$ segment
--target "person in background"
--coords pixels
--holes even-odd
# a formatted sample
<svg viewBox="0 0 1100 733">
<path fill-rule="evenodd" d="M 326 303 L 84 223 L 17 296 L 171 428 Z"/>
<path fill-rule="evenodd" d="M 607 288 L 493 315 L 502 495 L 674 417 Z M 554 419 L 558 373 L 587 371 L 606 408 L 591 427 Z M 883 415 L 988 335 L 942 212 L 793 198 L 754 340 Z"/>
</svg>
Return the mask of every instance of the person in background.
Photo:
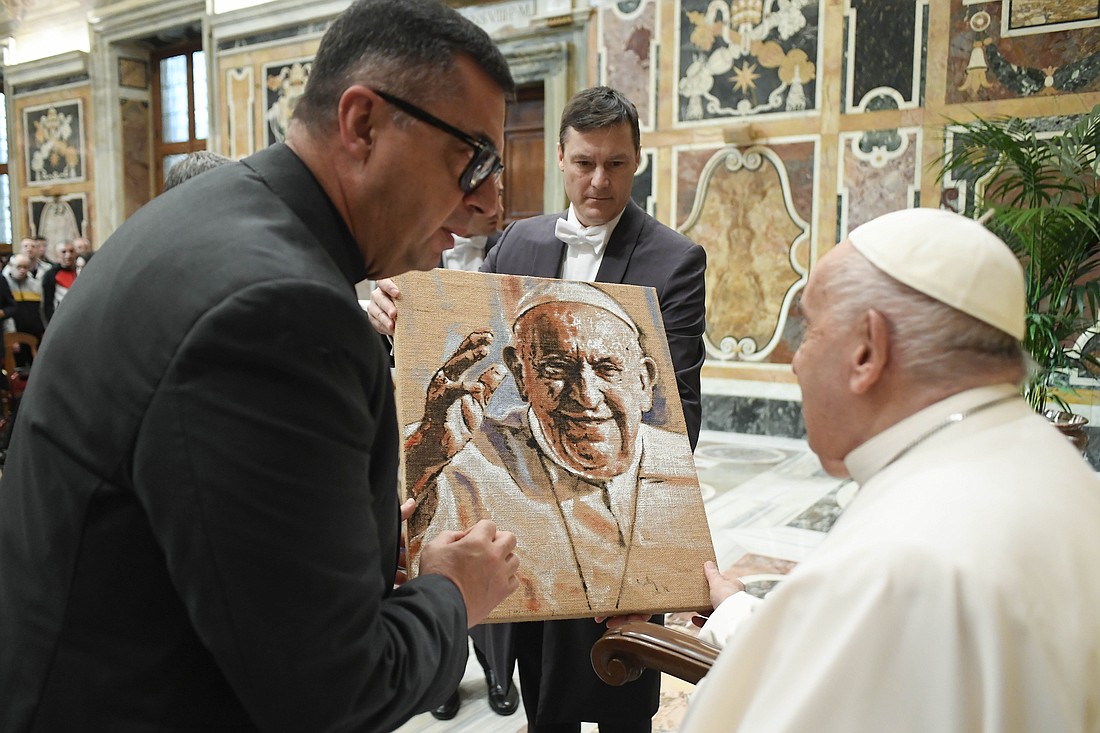
<svg viewBox="0 0 1100 733">
<path fill-rule="evenodd" d="M 48 239 L 40 234 L 34 237 L 37 266 L 35 271 L 36 277 L 41 277 L 48 269 L 52 268 L 54 264 L 52 260 L 48 258 L 49 244 Z"/>
<path fill-rule="evenodd" d="M 1099 730 L 1100 703 L 1100 480 L 1069 441 L 1024 402 L 1018 389 L 1029 368 L 1020 341 L 1025 332 L 1024 276 L 1019 262 L 1004 242 L 972 220 L 943 210 L 913 209 L 885 215 L 857 228 L 815 264 L 800 303 L 807 325 L 793 364 L 802 392 L 808 442 L 829 474 L 858 481 L 858 492 L 819 548 L 760 602 L 747 596 L 739 580 L 722 576 L 710 562 L 705 569 L 716 609 L 703 628 L 704 638 L 725 644 L 718 661 L 696 689 L 681 732 L 959 733 Z"/>
<path fill-rule="evenodd" d="M 73 240 L 73 244 L 78 258 L 83 258 L 85 264 L 91 258 L 94 253 L 94 250 L 90 241 L 86 238 L 82 237 L 78 237 Z"/>
<path fill-rule="evenodd" d="M 190 153 L 170 168 L 165 178 L 163 191 L 167 191 L 203 172 L 234 162 L 232 159 L 211 151 L 203 150 Z"/>
<path fill-rule="evenodd" d="M 49 268 L 49 264 L 41 261 L 39 258 L 39 245 L 38 240 L 33 237 L 26 237 L 21 240 L 18 254 L 25 256 L 30 263 L 28 272 L 30 277 L 40 282 Z M 11 270 L 14 256 L 5 266 L 3 271 L 6 276 Z"/>
<path fill-rule="evenodd" d="M 0 281 L 0 316 L 3 320 L 3 333 L 24 332 L 40 339 L 43 332 L 41 316 L 41 284 L 29 274 L 30 260 L 26 255 L 20 253 L 13 255 L 3 272 L 3 277 Z M 18 390 L 10 389 L 9 411 L 0 428 L 0 466 L 6 462 L 6 454 L 15 420 L 18 414 L 21 397 Z M 28 376 L 32 358 L 30 351 L 17 341 L 10 345 L 17 372 L 6 375 L 11 388 L 15 379 L 24 379 Z"/>
<path fill-rule="evenodd" d="M 44 330 L 41 311 L 42 299 L 42 284 L 30 275 L 31 261 L 27 255 L 20 253 L 12 257 L 8 267 L 3 272 L 4 279 L 13 297 L 12 310 L 4 309 L 7 316 L 3 323 L 4 332 L 21 332 L 28 333 L 40 339 Z M 27 355 L 21 353 L 16 343 L 16 361 L 19 366 L 28 366 L 23 361 Z"/>
<path fill-rule="evenodd" d="M 498 205 L 492 212 L 475 216 L 471 220 L 470 230 L 464 235 L 457 233 L 453 234 L 454 246 L 442 254 L 440 266 L 446 269 L 477 272 L 484 260 L 487 254 L 500 238 L 501 232 L 499 228 L 504 214 L 503 206 L 502 191 L 498 186 Z"/>
<path fill-rule="evenodd" d="M 419 577 L 395 588 L 402 511 L 396 495 L 399 435 L 388 360 L 356 299 L 354 283 L 433 267 L 474 215 L 494 208 L 507 97 L 515 88 L 505 59 L 483 30 L 438 0 L 357 0 L 332 21 L 321 43 L 285 140 L 236 164 L 224 165 L 147 203 L 104 243 L 49 325 L 13 436 L 0 488 L 0 729 L 8 733 L 36 730 L 390 730 L 441 703 L 461 678 L 468 658 L 467 632 L 516 587 L 515 537 L 485 521 L 426 546 Z"/>
<path fill-rule="evenodd" d="M 67 241 L 59 244 L 57 250 L 58 262 L 42 277 L 42 322 L 48 326 L 57 308 L 61 303 L 76 280 L 77 274 L 76 261 L 77 255 L 73 241 Z"/>
</svg>

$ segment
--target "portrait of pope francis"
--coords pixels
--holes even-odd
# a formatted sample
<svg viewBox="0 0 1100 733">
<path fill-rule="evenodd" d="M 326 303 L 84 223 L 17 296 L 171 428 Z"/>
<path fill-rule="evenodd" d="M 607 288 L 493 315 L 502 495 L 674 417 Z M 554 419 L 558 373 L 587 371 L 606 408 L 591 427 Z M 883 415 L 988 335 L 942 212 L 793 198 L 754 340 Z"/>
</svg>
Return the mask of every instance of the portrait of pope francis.
<svg viewBox="0 0 1100 733">
<path fill-rule="evenodd" d="M 518 536 L 519 587 L 489 618 L 494 621 L 598 616 L 706 605 L 705 584 L 682 571 L 713 557 L 697 479 L 675 388 L 663 392 L 663 410 L 653 410 L 661 372 L 672 373 L 659 325 L 642 328 L 618 299 L 589 283 L 473 275 L 539 283 L 524 290 L 510 314 L 507 344 L 498 344 L 494 328 L 470 331 L 430 378 L 421 412 L 415 415 L 406 439 L 405 481 L 409 494 L 419 502 L 408 528 L 413 567 L 418 548 L 444 531 L 465 529 L 485 517 Z M 655 412 L 678 417 L 661 426 L 645 419 Z M 612 285 L 635 296 L 650 295 L 645 289 Z M 423 338 L 414 349 L 423 355 Z M 413 316 L 402 324 L 413 329 Z M 399 384 L 402 358 L 397 355 Z M 397 338 L 395 344 L 417 339 Z"/>
</svg>

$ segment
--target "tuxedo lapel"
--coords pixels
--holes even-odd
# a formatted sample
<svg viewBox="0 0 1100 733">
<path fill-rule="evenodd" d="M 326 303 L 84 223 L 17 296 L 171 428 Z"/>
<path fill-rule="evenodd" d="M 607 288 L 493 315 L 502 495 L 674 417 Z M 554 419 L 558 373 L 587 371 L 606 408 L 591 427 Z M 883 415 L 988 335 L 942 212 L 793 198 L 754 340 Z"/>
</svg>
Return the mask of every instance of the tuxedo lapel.
<svg viewBox="0 0 1100 733">
<path fill-rule="evenodd" d="M 596 282 L 622 283 L 631 257 L 636 246 L 645 220 L 645 214 L 633 200 L 629 200 L 625 209 L 609 240 L 596 278 Z"/>
<path fill-rule="evenodd" d="M 533 257 L 530 270 L 527 274 L 537 277 L 550 278 L 560 278 L 565 252 L 565 244 L 555 237 L 554 229 L 556 218 L 547 217 L 545 224 L 548 230 L 544 239 L 540 238 L 532 243 Z"/>
</svg>

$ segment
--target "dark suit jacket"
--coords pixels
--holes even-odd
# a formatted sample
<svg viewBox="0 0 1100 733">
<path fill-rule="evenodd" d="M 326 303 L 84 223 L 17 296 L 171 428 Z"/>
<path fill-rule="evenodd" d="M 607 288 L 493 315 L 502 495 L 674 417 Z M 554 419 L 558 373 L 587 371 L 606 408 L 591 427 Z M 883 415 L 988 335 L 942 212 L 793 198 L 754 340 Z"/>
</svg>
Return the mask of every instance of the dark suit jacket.
<svg viewBox="0 0 1100 733">
<path fill-rule="evenodd" d="M 542 671 L 526 680 L 539 686 L 537 721 L 544 723 L 583 721 L 634 721 L 651 717 L 658 708 L 660 677 L 656 671 L 646 671 L 639 680 L 620 687 L 609 687 L 595 676 L 590 659 L 591 646 L 602 634 L 606 627 L 588 619 L 479 626 L 475 638 L 492 659 L 498 679 L 509 679 L 517 655 L 528 660 L 520 663 Z M 655 287 L 660 304 L 691 445 L 696 445 L 701 422 L 700 371 L 705 355 L 702 339 L 705 325 L 705 249 L 654 219 L 630 200 L 608 242 L 596 281 Z M 555 278 L 560 276 L 566 246 L 555 237 L 555 221 L 564 215 L 551 214 L 515 222 L 507 228 L 481 269 L 486 272 Z"/>
<path fill-rule="evenodd" d="M 442 701 L 464 673 L 467 645 L 465 609 L 458 588 L 441 576 L 425 576 L 392 591 L 398 548 L 397 426 L 387 359 L 358 304 L 352 284 L 366 275 L 356 243 L 312 175 L 290 149 L 280 145 L 185 183 L 146 206 L 121 227 L 89 263 L 49 327 L 22 406 L 0 487 L 0 731 L 139 730 L 387 730 Z"/>
</svg>

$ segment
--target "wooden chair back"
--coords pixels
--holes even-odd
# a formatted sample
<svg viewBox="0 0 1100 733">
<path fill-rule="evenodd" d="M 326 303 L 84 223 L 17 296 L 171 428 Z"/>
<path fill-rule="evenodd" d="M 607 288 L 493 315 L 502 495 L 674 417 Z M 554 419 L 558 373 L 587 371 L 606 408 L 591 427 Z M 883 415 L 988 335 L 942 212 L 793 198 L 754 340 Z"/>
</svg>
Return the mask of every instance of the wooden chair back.
<svg viewBox="0 0 1100 733">
<path fill-rule="evenodd" d="M 591 657 L 595 673 L 608 685 L 619 686 L 637 679 L 646 668 L 655 669 L 696 685 L 709 670 L 719 655 L 719 649 L 685 633 L 649 622 L 631 621 L 618 628 L 605 632 L 592 648 Z"/>
</svg>

